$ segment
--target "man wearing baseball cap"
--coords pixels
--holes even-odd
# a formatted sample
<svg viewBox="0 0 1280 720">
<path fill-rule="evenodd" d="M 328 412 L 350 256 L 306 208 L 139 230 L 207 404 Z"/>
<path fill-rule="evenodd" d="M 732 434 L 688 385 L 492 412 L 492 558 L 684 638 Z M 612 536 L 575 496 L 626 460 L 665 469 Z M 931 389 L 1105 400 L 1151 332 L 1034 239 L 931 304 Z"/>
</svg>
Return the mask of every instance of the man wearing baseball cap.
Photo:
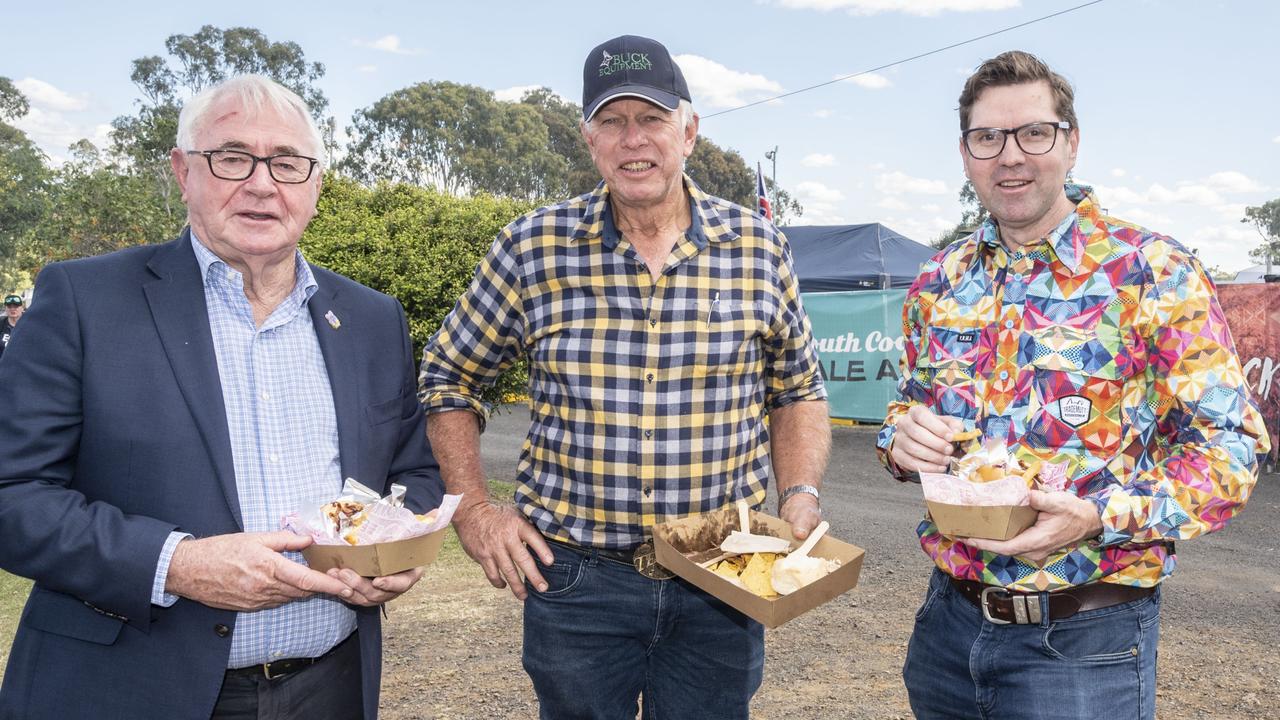
<svg viewBox="0 0 1280 720">
<path fill-rule="evenodd" d="M 8 294 L 5 298 L 5 317 L 0 320 L 0 356 L 1 358 L 12 337 L 15 326 L 25 310 L 25 302 L 21 295 L 15 294 Z"/>
<path fill-rule="evenodd" d="M 651 540 L 655 523 L 718 510 L 740 499 L 761 507 L 771 478 L 778 490 L 780 514 L 804 539 L 820 520 L 818 492 L 830 444 L 826 396 L 786 240 L 772 224 L 747 208 L 707 195 L 682 170 L 696 142 L 698 122 L 685 79 L 665 47 L 650 38 L 621 36 L 593 48 L 584 65 L 582 133 L 603 180 L 591 193 L 521 216 L 501 231 L 470 285 L 424 352 L 419 393 L 429 415 L 428 434 L 450 491 L 467 497 L 454 519 L 461 542 L 495 587 L 507 587 L 525 603 L 523 663 L 539 697 L 542 718 L 635 718 L 641 695 L 647 717 L 746 718 L 763 671 L 763 629 L 757 624 L 656 564 Z M 531 426 L 518 469 L 514 506 L 489 502 L 479 454 L 479 435 L 489 412 L 480 391 L 522 355 L 529 361 Z"/>
</svg>

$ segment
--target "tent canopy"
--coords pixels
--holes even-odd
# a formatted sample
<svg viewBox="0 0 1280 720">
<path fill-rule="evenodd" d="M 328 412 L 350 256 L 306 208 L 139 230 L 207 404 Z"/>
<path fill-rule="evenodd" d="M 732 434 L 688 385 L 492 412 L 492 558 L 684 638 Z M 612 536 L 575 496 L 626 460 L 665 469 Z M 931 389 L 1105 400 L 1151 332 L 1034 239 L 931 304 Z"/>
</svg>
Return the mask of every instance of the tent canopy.
<svg viewBox="0 0 1280 720">
<path fill-rule="evenodd" d="M 781 228 L 788 238 L 793 254 L 801 292 L 821 292 L 899 288 L 908 288 L 917 276 L 921 265 L 938 251 L 912 240 L 878 223 L 850 225 L 816 226 L 785 226 Z"/>
</svg>

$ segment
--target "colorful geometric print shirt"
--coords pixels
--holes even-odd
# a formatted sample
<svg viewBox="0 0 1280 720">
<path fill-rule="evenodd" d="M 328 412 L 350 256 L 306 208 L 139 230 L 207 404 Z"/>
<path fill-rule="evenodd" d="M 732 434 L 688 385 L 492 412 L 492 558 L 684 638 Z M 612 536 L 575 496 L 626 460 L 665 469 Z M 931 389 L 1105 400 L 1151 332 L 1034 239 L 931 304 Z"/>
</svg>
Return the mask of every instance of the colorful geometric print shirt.
<svg viewBox="0 0 1280 720">
<path fill-rule="evenodd" d="M 1270 448 L 1260 413 L 1251 398 L 1214 287 L 1191 252 L 1172 239 L 1101 214 L 1089 188 L 1067 184 L 1067 195 L 1078 207 L 1038 248 L 1011 253 L 1000 243 L 997 225 L 989 219 L 974 235 L 950 246 L 925 264 L 904 305 L 905 350 L 902 379 L 877 442 L 883 463 L 895 470 L 887 455 L 899 419 L 912 404 L 924 404 L 938 414 L 962 418 L 967 428 L 978 427 L 986 439 L 1002 438 L 1024 464 L 1036 460 L 1068 464 L 1070 491 L 1097 504 L 1104 526 L 1102 538 L 1059 550 L 1042 565 L 978 550 L 943 536 L 928 518 L 917 528 L 924 549 L 941 569 L 956 577 L 1027 591 L 1041 591 L 1099 581 L 1142 586 L 1154 586 L 1174 570 L 1173 542 L 1222 528 L 1244 504 L 1256 479 L 1257 458 Z"/>
<path fill-rule="evenodd" d="M 528 357 L 532 423 L 518 466 L 517 505 L 546 536 L 590 547 L 631 548 L 645 540 L 655 522 L 715 510 L 742 497 L 754 505 L 764 501 L 770 469 L 765 412 L 794 402 L 825 397 L 808 320 L 801 305 L 789 247 L 775 227 L 746 208 L 706 195 L 686 176 L 692 223 L 676 243 L 656 282 L 632 245 L 614 227 L 605 183 L 593 192 L 523 216 L 501 230 L 474 279 L 424 351 L 419 393 L 428 412 L 462 407 L 488 417 L 478 393 L 521 355 Z"/>
</svg>

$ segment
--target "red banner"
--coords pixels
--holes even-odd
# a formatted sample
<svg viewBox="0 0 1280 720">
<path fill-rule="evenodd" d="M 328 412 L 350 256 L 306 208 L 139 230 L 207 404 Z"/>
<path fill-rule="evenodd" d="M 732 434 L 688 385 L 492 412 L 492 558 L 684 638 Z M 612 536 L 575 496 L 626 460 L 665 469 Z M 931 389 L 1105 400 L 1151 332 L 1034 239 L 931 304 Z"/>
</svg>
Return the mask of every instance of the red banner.
<svg viewBox="0 0 1280 720">
<path fill-rule="evenodd" d="M 1262 412 L 1271 439 L 1273 464 L 1280 449 L 1280 389 L 1273 387 L 1275 376 L 1280 373 L 1280 284 L 1225 284 L 1218 286 L 1218 298 L 1226 316 L 1248 384 Z"/>
</svg>

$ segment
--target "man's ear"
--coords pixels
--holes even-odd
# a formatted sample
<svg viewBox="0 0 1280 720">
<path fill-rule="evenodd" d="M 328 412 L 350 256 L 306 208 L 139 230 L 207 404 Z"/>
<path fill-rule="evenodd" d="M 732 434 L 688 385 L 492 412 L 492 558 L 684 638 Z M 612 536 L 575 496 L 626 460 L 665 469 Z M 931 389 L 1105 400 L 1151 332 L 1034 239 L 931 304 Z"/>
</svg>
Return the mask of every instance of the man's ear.
<svg viewBox="0 0 1280 720">
<path fill-rule="evenodd" d="M 696 144 L 697 135 L 699 126 L 699 117 L 696 112 L 691 115 L 690 121 L 685 125 L 684 150 L 684 157 L 689 157 L 692 153 Z"/>
<path fill-rule="evenodd" d="M 170 164 L 181 191 L 181 199 L 186 202 L 187 176 L 190 169 L 187 156 L 183 151 L 175 147 L 170 151 Z"/>
</svg>

